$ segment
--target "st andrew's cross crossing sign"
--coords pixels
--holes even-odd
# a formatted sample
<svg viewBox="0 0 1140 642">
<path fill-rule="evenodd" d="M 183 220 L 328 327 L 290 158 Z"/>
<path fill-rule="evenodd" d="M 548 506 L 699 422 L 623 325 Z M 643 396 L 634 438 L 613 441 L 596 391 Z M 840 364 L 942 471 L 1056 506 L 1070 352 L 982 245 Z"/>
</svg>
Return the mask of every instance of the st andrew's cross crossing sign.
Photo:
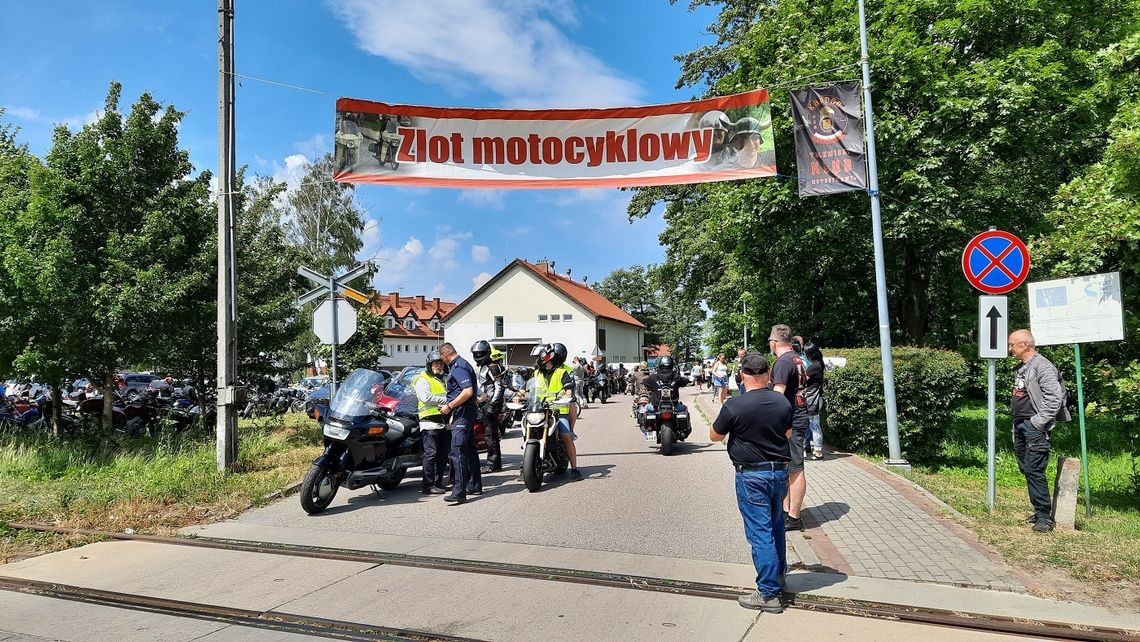
<svg viewBox="0 0 1140 642">
<path fill-rule="evenodd" d="M 995 295 L 1007 293 L 1020 286 L 1028 276 L 1030 265 L 1030 258 L 1025 243 L 1013 234 L 999 230 L 991 229 L 976 236 L 967 244 L 962 257 L 962 268 L 965 276 L 971 285 L 986 294 Z"/>
</svg>

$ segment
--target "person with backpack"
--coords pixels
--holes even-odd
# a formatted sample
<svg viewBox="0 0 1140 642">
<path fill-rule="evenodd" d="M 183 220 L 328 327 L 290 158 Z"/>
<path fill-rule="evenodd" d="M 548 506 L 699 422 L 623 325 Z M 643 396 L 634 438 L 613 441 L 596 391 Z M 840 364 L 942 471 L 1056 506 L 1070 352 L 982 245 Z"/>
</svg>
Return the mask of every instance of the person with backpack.
<svg viewBox="0 0 1140 642">
<path fill-rule="evenodd" d="M 1028 494 L 1034 511 L 1026 520 L 1036 532 L 1048 532 L 1053 530 L 1052 502 L 1045 473 L 1050 455 L 1050 434 L 1057 421 L 1071 421 L 1066 402 L 1066 390 L 1059 371 L 1049 360 L 1037 352 L 1034 337 L 1028 329 L 1019 329 L 1010 334 L 1008 346 L 1011 354 L 1022 363 L 1014 372 L 1014 384 L 1011 401 L 1014 450 L 1020 470 L 1026 479 Z"/>
<path fill-rule="evenodd" d="M 820 419 L 820 415 L 824 407 L 823 389 L 825 381 L 825 369 L 822 352 L 812 341 L 804 342 L 802 354 L 806 365 L 807 379 L 803 395 L 809 424 L 808 433 L 810 440 L 812 460 L 823 460 L 823 433 Z"/>
<path fill-rule="evenodd" d="M 790 461 L 788 469 L 788 492 L 784 500 L 785 524 L 788 530 L 803 530 L 801 510 L 807 487 L 804 471 L 804 442 L 809 423 L 805 400 L 803 394 L 807 381 L 806 367 L 801 356 L 792 349 L 792 334 L 789 326 L 782 324 L 773 325 L 768 342 L 771 351 L 777 357 L 772 369 L 770 386 L 776 391 L 784 395 L 794 410 L 791 423 L 787 431 L 790 449 Z"/>
</svg>

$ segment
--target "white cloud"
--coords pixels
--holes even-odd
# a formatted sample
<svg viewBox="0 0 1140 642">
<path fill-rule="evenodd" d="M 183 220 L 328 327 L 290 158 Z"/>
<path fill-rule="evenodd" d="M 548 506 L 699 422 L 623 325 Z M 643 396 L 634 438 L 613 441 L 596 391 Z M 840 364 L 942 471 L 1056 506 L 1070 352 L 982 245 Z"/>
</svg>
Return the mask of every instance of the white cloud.
<svg viewBox="0 0 1140 642">
<path fill-rule="evenodd" d="M 472 279 L 473 286 L 472 291 L 477 290 L 485 284 L 494 276 L 487 272 L 481 272 Z"/>
<path fill-rule="evenodd" d="M 488 261 L 491 257 L 491 252 L 489 247 L 482 245 L 473 245 L 471 249 L 471 257 L 474 261 L 482 263 Z"/>
<path fill-rule="evenodd" d="M 446 0 L 412 3 L 376 2 L 372 0 L 329 0 L 333 11 L 353 34 L 360 49 L 403 66 L 421 79 L 455 88 L 466 86 L 487 88 L 501 96 L 507 107 L 589 107 L 642 103 L 643 90 L 636 84 L 605 64 L 587 48 L 570 40 L 561 28 L 576 24 L 571 3 L 545 0 Z"/>
<path fill-rule="evenodd" d="M 396 290 L 404 285 L 403 280 L 413 274 L 418 266 L 418 259 L 424 255 L 424 243 L 415 237 L 410 237 L 398 250 L 384 249 L 380 250 L 377 257 L 378 271 L 373 280 L 373 286 L 379 292 Z"/>
<path fill-rule="evenodd" d="M 14 105 L 5 105 L 1 107 L 7 115 L 24 120 L 35 121 L 40 120 L 42 115 L 38 110 L 31 108 Z"/>
<path fill-rule="evenodd" d="M 59 122 L 71 129 L 79 129 L 86 125 L 94 123 L 102 117 L 104 109 L 96 109 L 79 116 L 71 116 L 63 119 Z"/>
<path fill-rule="evenodd" d="M 479 208 L 501 210 L 505 207 L 505 201 L 506 193 L 504 190 L 490 189 L 466 189 L 460 191 L 458 201 L 462 203 L 467 203 Z"/>
<path fill-rule="evenodd" d="M 305 174 L 310 163 L 310 159 L 302 154 L 293 154 L 286 157 L 283 165 L 275 160 L 272 163 L 272 178 L 278 182 L 284 182 L 287 186 L 289 191 L 294 190 L 299 184 Z"/>
<path fill-rule="evenodd" d="M 380 223 L 379 219 L 370 217 L 365 219 L 365 226 L 360 236 L 363 245 L 358 255 L 358 260 L 364 261 L 369 260 L 373 260 L 380 256 L 381 252 L 381 242 Z"/>
<path fill-rule="evenodd" d="M 510 230 L 505 233 L 507 237 L 518 237 L 525 236 L 531 233 L 535 229 L 531 226 L 520 226 L 522 227 L 517 227 Z"/>
<path fill-rule="evenodd" d="M 294 148 L 312 162 L 322 157 L 332 150 L 332 142 L 330 136 L 323 134 L 317 134 L 307 140 L 301 141 L 294 143 Z"/>
<path fill-rule="evenodd" d="M 458 263 L 454 257 L 459 247 L 459 242 L 455 238 L 449 237 L 444 237 L 437 240 L 428 251 L 429 257 L 433 260 L 433 264 L 444 271 L 449 271 L 458 267 Z"/>
</svg>

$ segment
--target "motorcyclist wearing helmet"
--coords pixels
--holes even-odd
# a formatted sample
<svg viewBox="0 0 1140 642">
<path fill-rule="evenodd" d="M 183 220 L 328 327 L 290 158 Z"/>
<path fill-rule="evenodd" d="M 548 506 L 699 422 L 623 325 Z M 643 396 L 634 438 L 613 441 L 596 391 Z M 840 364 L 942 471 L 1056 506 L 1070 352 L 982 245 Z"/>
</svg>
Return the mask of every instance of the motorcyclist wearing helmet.
<svg viewBox="0 0 1140 642">
<path fill-rule="evenodd" d="M 735 150 L 735 164 L 741 168 L 754 168 L 759 164 L 760 156 L 760 148 L 763 142 L 763 136 L 761 132 L 760 123 L 756 118 L 750 117 L 740 118 L 735 126 L 732 136 L 729 141 L 729 146 Z"/>
<path fill-rule="evenodd" d="M 700 129 L 709 129 L 713 130 L 710 156 L 704 164 L 710 168 L 720 167 L 728 163 L 731 158 L 731 152 L 727 145 L 728 139 L 732 125 L 731 121 L 723 111 L 713 110 L 706 113 L 701 117 L 698 125 Z"/>
<path fill-rule="evenodd" d="M 486 464 L 480 470 L 484 474 L 502 470 L 502 460 L 499 436 L 501 429 L 499 418 L 503 407 L 507 372 L 503 364 L 505 355 L 485 340 L 480 340 L 471 345 L 471 354 L 479 367 L 480 393 L 478 401 L 483 407 L 487 456 Z"/>
<path fill-rule="evenodd" d="M 541 399 L 552 401 L 556 399 L 574 399 L 575 380 L 571 368 L 566 365 L 567 348 L 559 342 L 545 345 L 538 355 L 537 368 L 534 375 L 537 379 L 537 393 Z M 582 474 L 578 471 L 573 429 L 577 416 L 576 403 L 571 402 L 566 408 L 559 407 L 554 410 L 558 417 L 558 428 L 560 436 L 567 452 L 571 467 L 571 480 L 577 481 L 582 479 Z"/>
<path fill-rule="evenodd" d="M 426 369 L 418 374 L 411 380 L 418 402 L 419 425 L 423 435 L 424 448 L 421 492 L 425 494 L 443 494 L 447 492 L 444 486 L 443 475 L 450 449 L 450 433 L 447 427 L 447 420 L 438 407 L 446 401 L 446 383 L 447 365 L 438 351 L 433 349 L 426 357 Z"/>
<path fill-rule="evenodd" d="M 665 356 L 660 359 L 657 366 L 657 372 L 644 380 L 643 385 L 648 389 L 650 396 L 650 404 L 646 407 L 647 412 L 652 412 L 654 408 L 660 404 L 662 390 L 671 389 L 676 400 L 676 410 L 681 411 L 686 407 L 679 401 L 679 389 L 692 383 L 688 379 L 676 372 L 676 365 L 673 356 Z"/>
</svg>

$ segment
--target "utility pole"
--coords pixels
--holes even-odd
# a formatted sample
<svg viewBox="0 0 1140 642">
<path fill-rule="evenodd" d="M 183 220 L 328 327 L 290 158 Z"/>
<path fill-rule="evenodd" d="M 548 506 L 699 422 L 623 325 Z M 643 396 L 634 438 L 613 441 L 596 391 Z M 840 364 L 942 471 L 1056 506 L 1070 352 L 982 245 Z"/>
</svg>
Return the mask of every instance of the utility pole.
<svg viewBox="0 0 1140 642">
<path fill-rule="evenodd" d="M 860 28 L 861 58 L 866 125 L 869 191 L 871 201 L 878 316 L 885 405 L 888 436 L 888 458 L 885 463 L 889 466 L 909 469 L 909 464 L 902 458 L 898 430 L 891 336 L 886 291 L 885 263 L 878 180 L 871 89 L 869 71 L 869 61 L 864 0 L 858 0 Z"/>
<path fill-rule="evenodd" d="M 218 101 L 218 215 L 217 242 L 218 250 L 217 337 L 217 386 L 216 449 L 217 467 L 220 472 L 231 472 L 236 461 L 237 447 L 235 394 L 236 374 L 236 290 L 233 195 L 235 188 L 234 65 L 233 32 L 234 0 L 219 0 L 218 5 Z"/>
</svg>

